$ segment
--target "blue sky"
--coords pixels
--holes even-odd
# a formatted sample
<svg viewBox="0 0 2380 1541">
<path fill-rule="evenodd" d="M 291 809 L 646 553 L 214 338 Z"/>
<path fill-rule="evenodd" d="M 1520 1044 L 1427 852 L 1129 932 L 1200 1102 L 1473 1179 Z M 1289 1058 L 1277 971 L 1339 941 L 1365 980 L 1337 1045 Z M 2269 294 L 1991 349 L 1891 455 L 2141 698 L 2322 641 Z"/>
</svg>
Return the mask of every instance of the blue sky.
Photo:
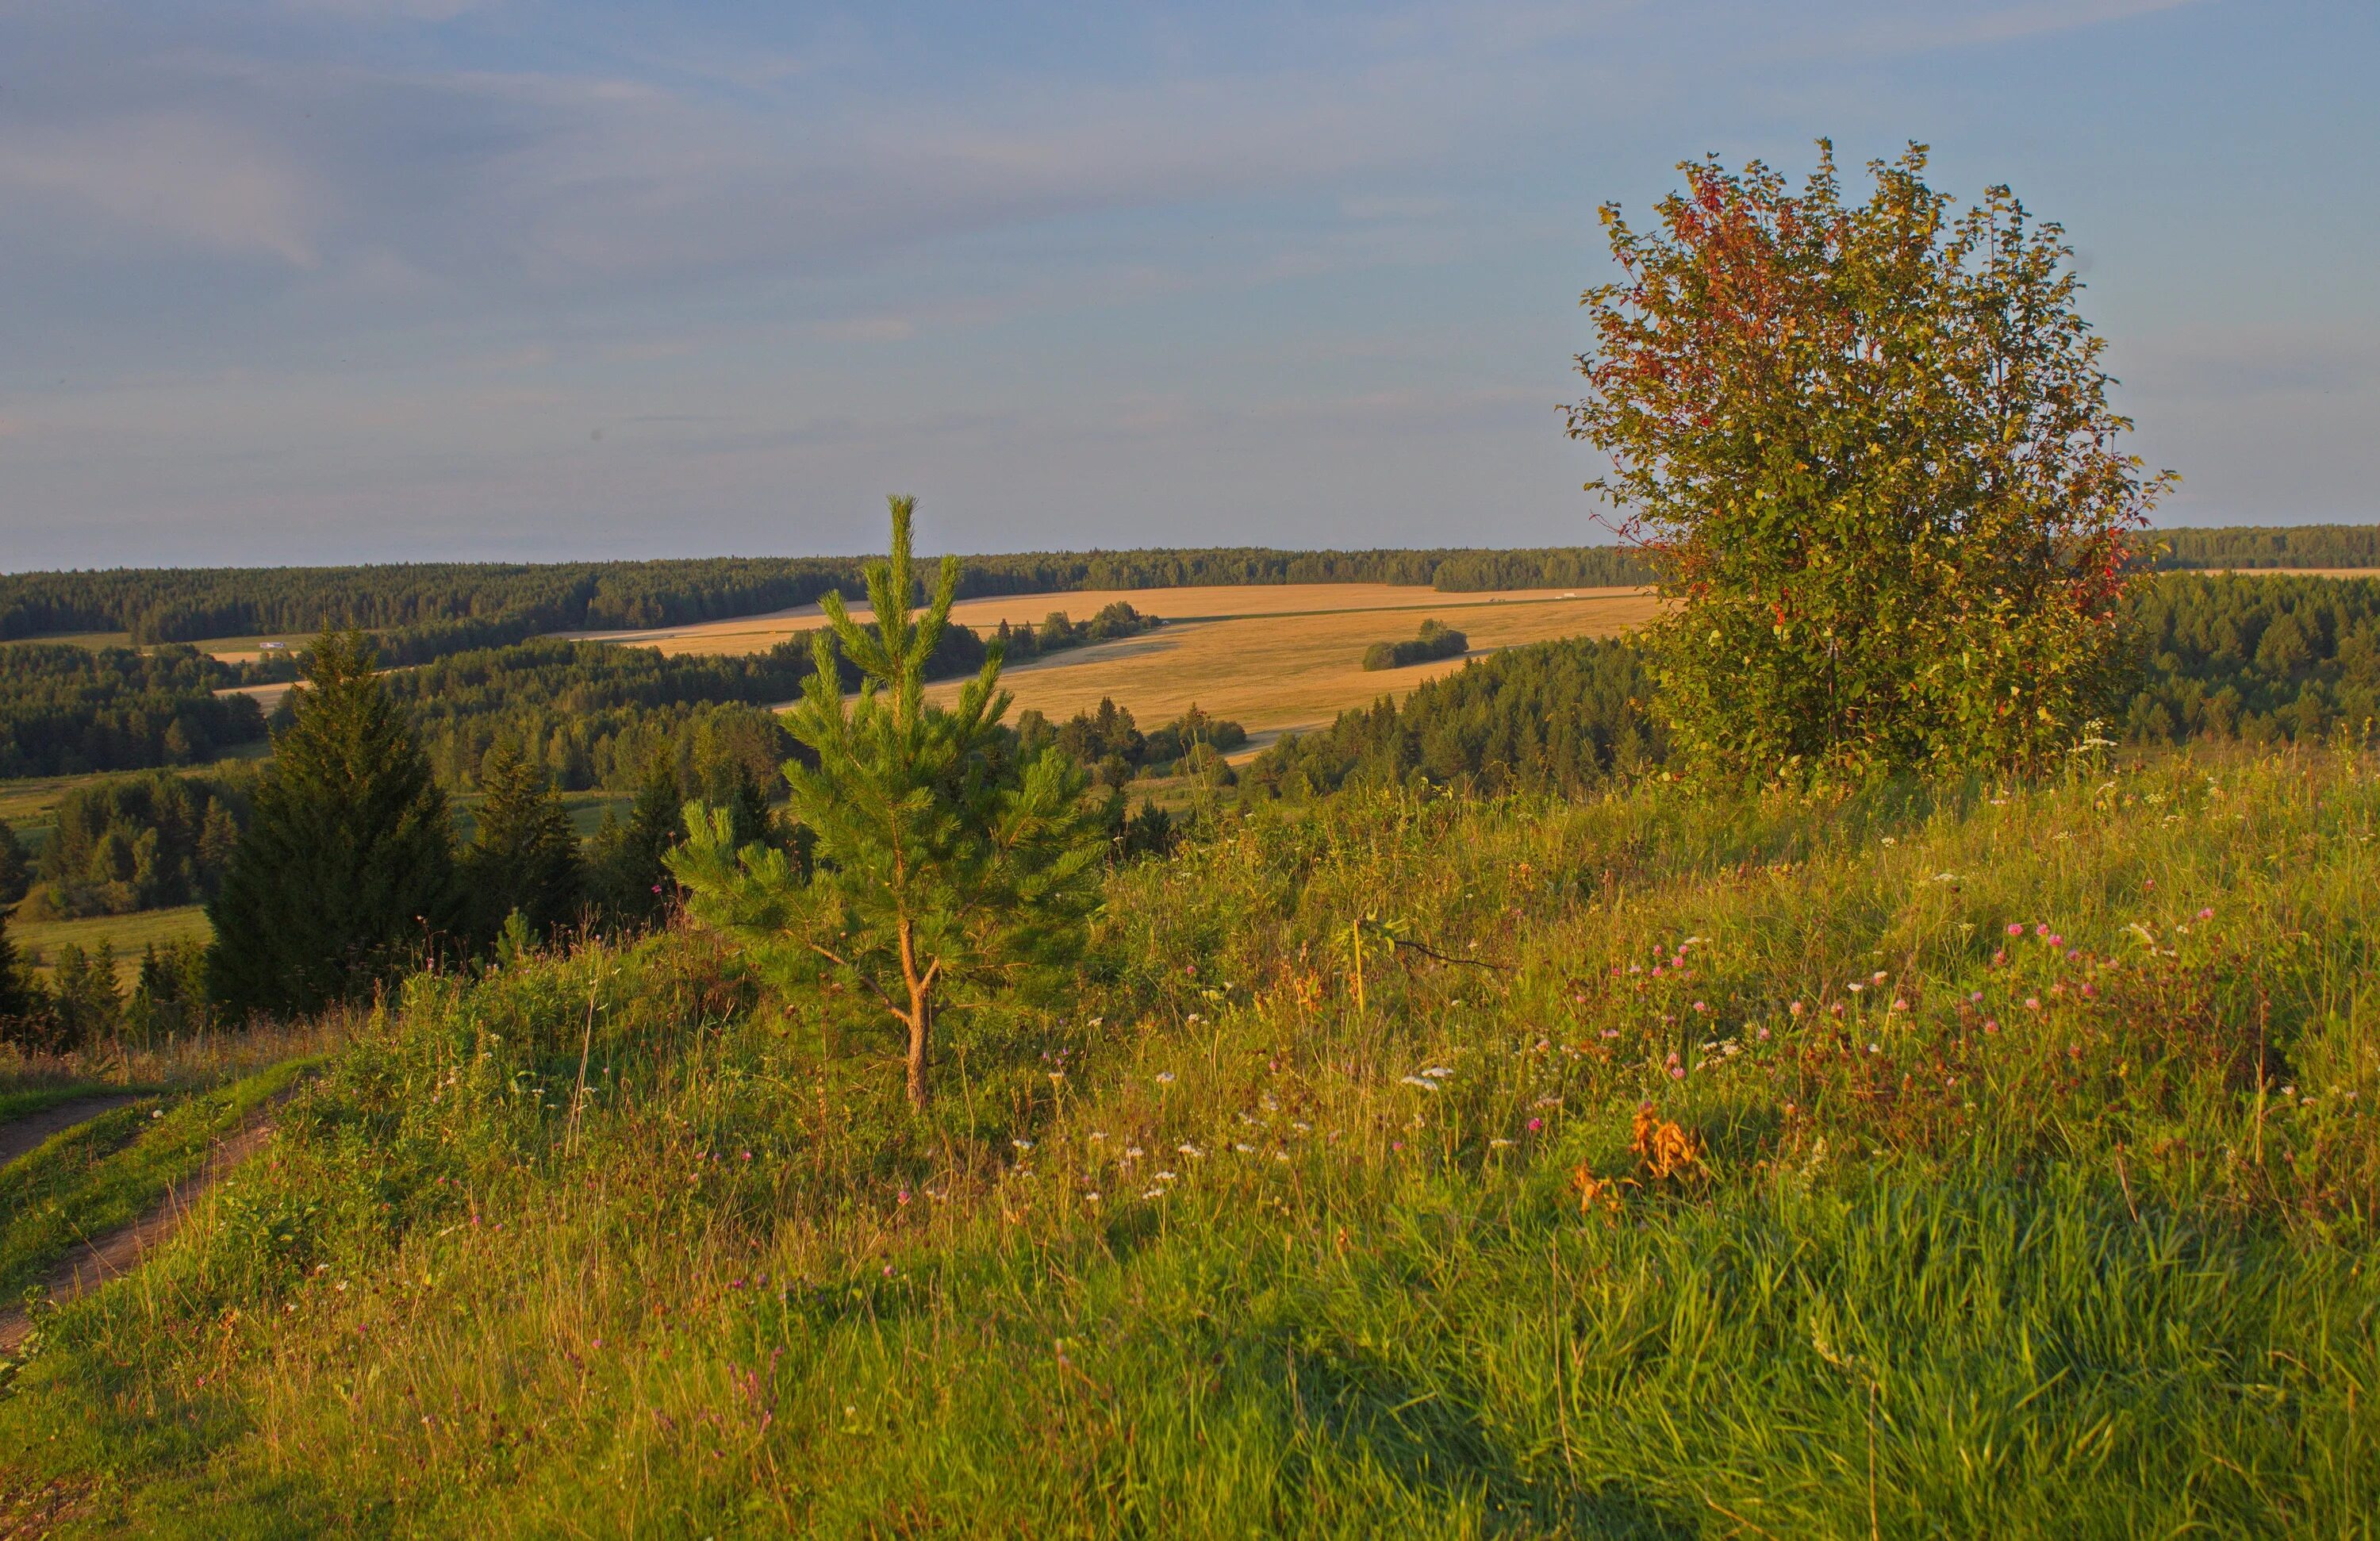
<svg viewBox="0 0 2380 1541">
<path fill-rule="evenodd" d="M 2380 516 L 2379 173 L 2380 5 L 2261 0 L 1701 0 L 1379 5 L 620 6 L 600 0 L 0 1 L 0 567 L 856 551 L 880 541 L 883 492 L 917 492 L 928 541 L 962 550 L 1252 542 L 1277 546 L 1559 543 L 1591 539 L 1588 454 L 1560 432 L 1584 331 L 1577 293 L 1606 273 L 1594 208 L 1612 198 L 1642 217 L 1686 156 L 1764 157 L 1798 175 L 1824 133 L 1849 166 L 1924 140 L 1940 186 L 1963 196 L 2000 180 L 2070 231 L 2142 455 L 2185 475 L 2168 523 L 2287 522 Z"/>
</svg>

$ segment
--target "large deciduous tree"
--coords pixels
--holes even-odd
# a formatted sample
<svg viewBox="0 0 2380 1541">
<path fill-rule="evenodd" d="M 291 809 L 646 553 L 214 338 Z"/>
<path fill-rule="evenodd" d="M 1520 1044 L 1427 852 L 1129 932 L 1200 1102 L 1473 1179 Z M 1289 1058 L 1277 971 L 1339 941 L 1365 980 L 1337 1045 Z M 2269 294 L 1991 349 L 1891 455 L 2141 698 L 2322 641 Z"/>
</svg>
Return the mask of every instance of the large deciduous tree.
<svg viewBox="0 0 2380 1541">
<path fill-rule="evenodd" d="M 1925 181 L 1925 148 L 1871 166 L 1876 189 L 1863 205 L 1845 204 L 1828 145 L 1799 193 L 1760 162 L 1731 174 L 1713 160 L 1682 165 L 1688 186 L 1658 206 L 1658 230 L 1640 234 L 1609 204 L 1601 212 L 1621 277 L 1585 293 L 1597 347 L 1579 359 L 1588 394 L 1570 413 L 1570 432 L 1605 452 L 1610 470 L 1588 485 L 1620 510 L 1619 530 L 1650 563 L 1674 608 L 1652 631 L 1658 705 L 1682 760 L 1717 780 L 1838 783 L 1914 767 L 2029 771 L 2062 754 L 2107 710 L 2120 675 L 2120 615 L 2131 536 L 2170 477 L 2150 477 L 2116 443 L 2131 424 L 2110 408 L 2100 340 L 2077 313 L 2078 280 L 2059 225 L 2034 223 L 2006 187 L 1961 214 Z"/>
<path fill-rule="evenodd" d="M 694 917 L 741 940 L 766 970 L 786 985 L 814 982 L 821 969 L 864 989 L 905 1032 L 906 1094 L 916 1109 L 927 1107 L 937 1012 L 955 990 L 1014 985 L 1068 964 L 1079 952 L 1106 845 L 1080 767 L 1054 748 L 1024 758 L 1001 723 L 1011 697 L 997 686 L 1002 651 L 996 644 L 950 710 L 924 702 L 924 673 L 947 626 L 960 567 L 946 556 L 928 611 L 914 613 L 913 499 L 892 498 L 891 558 L 866 568 L 874 625 L 859 626 L 832 592 L 821 602 L 831 627 L 814 637 L 813 671 L 788 726 L 818 763 L 786 762 L 791 814 L 813 837 L 808 880 L 780 848 L 736 841 L 731 811 L 688 805 L 689 839 L 669 855 Z M 856 698 L 844 700 L 837 649 L 863 675 Z"/>
<path fill-rule="evenodd" d="M 205 973 L 221 1003 L 234 1012 L 304 1013 L 360 995 L 421 957 L 427 945 L 452 931 L 459 914 L 452 822 L 419 743 L 374 675 L 372 648 L 361 632 L 324 633 L 309 657 L 306 686 L 292 697 L 294 721 L 274 739 L 273 757 L 255 793 L 251 822 L 208 910 L 217 937 Z"/>
</svg>

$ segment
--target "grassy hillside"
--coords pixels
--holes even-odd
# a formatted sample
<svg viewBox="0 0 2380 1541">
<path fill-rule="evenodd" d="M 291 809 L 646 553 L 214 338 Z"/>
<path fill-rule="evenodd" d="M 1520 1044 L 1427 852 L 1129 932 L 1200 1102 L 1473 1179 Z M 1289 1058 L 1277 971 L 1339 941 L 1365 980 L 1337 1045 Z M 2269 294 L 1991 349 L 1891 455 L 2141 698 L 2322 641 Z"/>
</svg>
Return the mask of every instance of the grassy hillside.
<svg viewBox="0 0 2380 1541">
<path fill-rule="evenodd" d="M 1291 815 L 1269 809 L 1113 881 L 1096 975 L 1057 1008 L 971 1013 L 957 1033 L 934 1123 L 909 1120 L 889 1043 L 836 1001 L 773 1001 L 698 934 L 529 964 L 479 983 L 427 978 L 367 1025 L 285 1105 L 271 1156 L 239 1171 L 145 1272 L 51 1317 L 0 1401 L 0 1486 L 88 1534 L 1695 1535 L 2369 1534 L 2380 1483 L 2374 1279 L 2380 794 L 2368 764 L 2309 753 L 2259 760 L 2177 757 L 2039 791 L 1947 786 L 1829 802 L 1690 803 L 1658 783 L 1580 805 L 1351 795 Z"/>
</svg>

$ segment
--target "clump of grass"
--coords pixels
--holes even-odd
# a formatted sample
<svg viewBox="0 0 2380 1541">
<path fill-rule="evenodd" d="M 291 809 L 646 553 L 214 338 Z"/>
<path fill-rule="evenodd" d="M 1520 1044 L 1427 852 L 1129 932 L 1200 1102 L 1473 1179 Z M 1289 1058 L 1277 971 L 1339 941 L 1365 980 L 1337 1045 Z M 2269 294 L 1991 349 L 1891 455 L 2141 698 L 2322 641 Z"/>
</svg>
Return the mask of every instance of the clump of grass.
<svg viewBox="0 0 2380 1541">
<path fill-rule="evenodd" d="M 1949 785 L 1713 804 L 1656 783 L 1584 805 L 1385 795 L 1249 818 L 1112 880 L 1099 965 L 1065 1011 L 978 1010 L 960 1025 L 935 1122 L 902 1108 L 897 1050 L 837 999 L 771 1000 L 714 941 L 690 932 L 527 964 L 480 981 L 425 980 L 355 1032 L 285 1109 L 272 1155 L 223 1183 L 180 1242 L 140 1276 L 57 1314 L 0 1409 L 0 1464 L 82 1485 L 92 1528 L 357 1527 L 431 1532 L 1450 1534 L 2350 1534 L 2367 1523 L 2380 1458 L 2362 1401 L 2375 1378 L 2374 993 L 2380 789 L 2362 761 L 2312 755 L 2171 761 L 2037 789 Z"/>
</svg>

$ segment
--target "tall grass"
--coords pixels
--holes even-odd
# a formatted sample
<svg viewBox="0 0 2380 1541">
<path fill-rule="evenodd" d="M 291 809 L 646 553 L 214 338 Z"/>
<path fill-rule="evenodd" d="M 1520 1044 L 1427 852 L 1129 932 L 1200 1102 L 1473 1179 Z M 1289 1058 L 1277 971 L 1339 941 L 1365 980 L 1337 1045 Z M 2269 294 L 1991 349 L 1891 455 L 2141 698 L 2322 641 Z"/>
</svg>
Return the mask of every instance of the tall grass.
<svg viewBox="0 0 2380 1541">
<path fill-rule="evenodd" d="M 1378 797 L 1249 820 L 1113 880 L 1096 970 L 1071 1001 L 978 1011 L 959 1024 L 930 1122 L 902 1110 L 897 1053 L 847 1001 L 768 999 L 720 947 L 689 932 L 414 987 L 401 1006 L 367 1017 L 284 1110 L 271 1158 L 223 1183 L 178 1244 L 136 1277 L 50 1317 L 0 1408 L 0 1483 L 59 1484 L 91 1533 L 1716 1535 L 2372 1534 L 2380 1451 L 2371 1430 L 2380 1291 L 2366 1263 L 2380 1192 L 2373 922 L 2380 914 L 2380 790 L 2364 762 L 2309 755 L 2167 761 L 2036 789 L 1916 786 L 1848 799 L 1700 802 L 1657 784 L 1586 805 Z"/>
</svg>

